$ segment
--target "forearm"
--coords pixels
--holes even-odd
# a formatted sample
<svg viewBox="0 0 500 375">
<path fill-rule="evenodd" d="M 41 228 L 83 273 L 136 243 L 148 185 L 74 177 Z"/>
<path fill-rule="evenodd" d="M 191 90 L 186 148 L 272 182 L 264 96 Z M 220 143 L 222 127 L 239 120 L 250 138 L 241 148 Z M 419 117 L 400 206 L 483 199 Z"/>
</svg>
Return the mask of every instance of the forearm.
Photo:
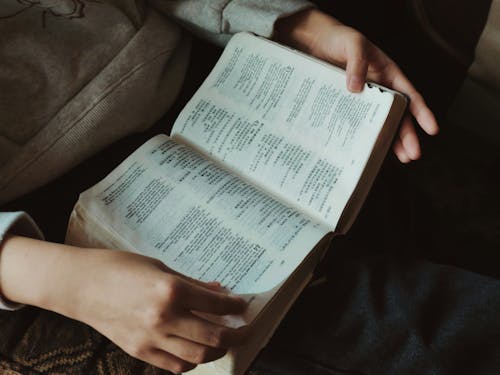
<svg viewBox="0 0 500 375">
<path fill-rule="evenodd" d="M 79 285 L 82 281 L 80 276 L 85 273 L 85 250 L 60 244 L 53 243 L 17 236 L 8 236 L 0 246 L 0 282 L 1 292 L 4 297 L 14 302 L 36 306 L 66 315 L 74 316 L 76 312 L 78 295 Z"/>
<path fill-rule="evenodd" d="M 289 45 L 293 47 L 309 53 L 313 53 L 318 40 L 322 35 L 327 25 L 337 25 L 341 23 L 315 8 L 307 9 L 285 18 L 279 19 L 275 26 L 274 38 L 278 41 Z"/>
</svg>

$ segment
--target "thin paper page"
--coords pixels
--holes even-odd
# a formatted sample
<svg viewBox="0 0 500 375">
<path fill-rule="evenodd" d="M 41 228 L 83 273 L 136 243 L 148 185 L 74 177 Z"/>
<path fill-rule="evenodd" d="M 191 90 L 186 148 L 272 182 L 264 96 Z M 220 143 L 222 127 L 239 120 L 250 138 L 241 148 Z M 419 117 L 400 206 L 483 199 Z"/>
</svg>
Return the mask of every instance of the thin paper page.
<svg viewBox="0 0 500 375">
<path fill-rule="evenodd" d="M 82 195 L 81 202 L 102 223 L 110 223 L 110 228 L 143 254 L 157 258 L 173 269 L 190 277 L 205 281 L 218 281 L 237 294 L 261 293 L 275 287 L 293 272 L 319 240 L 326 234 L 327 230 L 291 208 L 287 207 L 214 164 L 199 154 L 165 136 L 157 136 L 144 145 L 100 183 Z"/>
<path fill-rule="evenodd" d="M 193 145 L 233 169 L 253 183 L 270 192 L 289 204 L 293 204 L 312 217 L 334 229 L 339 218 L 360 177 L 393 101 L 393 95 L 367 86 L 361 94 L 351 94 L 345 87 L 345 76 L 341 71 L 269 42 L 247 34 L 239 34 L 230 42 L 216 67 L 178 118 L 173 130 L 173 135 Z"/>
</svg>

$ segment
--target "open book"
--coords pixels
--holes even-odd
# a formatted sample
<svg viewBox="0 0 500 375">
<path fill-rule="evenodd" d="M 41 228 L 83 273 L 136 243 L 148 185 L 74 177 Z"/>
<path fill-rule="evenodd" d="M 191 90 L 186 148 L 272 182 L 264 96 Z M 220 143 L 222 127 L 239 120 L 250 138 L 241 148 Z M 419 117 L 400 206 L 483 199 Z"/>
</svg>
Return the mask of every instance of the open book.
<svg viewBox="0 0 500 375">
<path fill-rule="evenodd" d="M 177 118 L 171 136 L 158 135 L 143 145 L 102 181 L 82 194 L 72 213 L 67 234 L 67 242 L 78 246 L 117 248 L 136 252 L 157 258 L 176 271 L 204 281 L 218 281 L 233 292 L 245 296 L 250 303 L 245 317 L 225 317 L 223 323 L 232 326 L 252 324 L 254 335 L 245 346 L 232 350 L 222 359 L 196 368 L 192 373 L 207 374 L 242 374 L 276 328 L 284 315 L 309 280 L 332 235 L 345 233 L 355 219 L 390 145 L 406 107 L 406 99 L 402 94 L 368 83 L 360 94 L 347 92 L 344 71 L 268 40 L 242 32 L 232 38 L 214 69 Z"/>
</svg>

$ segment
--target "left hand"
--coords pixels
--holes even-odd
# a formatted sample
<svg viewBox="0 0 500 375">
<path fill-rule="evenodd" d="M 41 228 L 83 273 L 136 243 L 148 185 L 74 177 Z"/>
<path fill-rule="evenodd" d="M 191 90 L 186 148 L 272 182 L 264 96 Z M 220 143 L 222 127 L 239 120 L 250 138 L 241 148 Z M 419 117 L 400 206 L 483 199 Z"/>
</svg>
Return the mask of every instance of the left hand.
<svg viewBox="0 0 500 375">
<path fill-rule="evenodd" d="M 428 135 L 438 134 L 439 128 L 432 112 L 427 106 L 423 98 L 406 77 L 397 65 L 381 50 L 367 39 L 358 31 L 315 9 L 309 9 L 278 21 L 275 31 L 277 39 L 314 56 L 346 68 L 348 89 L 353 92 L 362 91 L 366 79 L 373 81 L 406 94 L 410 99 L 409 109 L 419 125 Z M 399 137 L 394 141 L 393 149 L 399 160 L 404 163 L 419 159 L 421 155 L 420 144 L 410 115 L 406 115 L 399 131 Z"/>
</svg>

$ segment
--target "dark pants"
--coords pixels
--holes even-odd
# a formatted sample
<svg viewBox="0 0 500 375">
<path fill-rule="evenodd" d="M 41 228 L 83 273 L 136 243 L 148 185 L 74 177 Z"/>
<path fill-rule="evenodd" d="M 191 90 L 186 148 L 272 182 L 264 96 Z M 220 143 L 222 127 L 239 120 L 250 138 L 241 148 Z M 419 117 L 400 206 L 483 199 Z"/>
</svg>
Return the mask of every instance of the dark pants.
<svg viewBox="0 0 500 375">
<path fill-rule="evenodd" d="M 390 54 L 403 68 L 428 100 L 441 121 L 442 133 L 437 139 L 424 139 L 423 159 L 410 166 L 402 166 L 390 155 L 355 225 L 346 237 L 335 239 L 321 272 L 327 275 L 327 283 L 306 290 L 282 324 L 278 331 L 252 368 L 256 374 L 500 374 L 500 203 L 499 192 L 500 153 L 497 147 L 447 123 L 443 115 L 465 73 L 465 67 L 455 62 L 421 34 L 409 15 L 404 2 L 388 0 L 375 2 L 357 1 L 316 1 L 344 21 L 358 28 Z"/>
<path fill-rule="evenodd" d="M 387 256 L 366 256 L 355 258 L 349 261 L 339 260 L 329 268 L 327 284 L 308 289 L 293 308 L 270 343 L 253 366 L 254 374 L 493 374 L 500 374 L 500 281 L 465 270 L 418 260 Z"/>
</svg>

